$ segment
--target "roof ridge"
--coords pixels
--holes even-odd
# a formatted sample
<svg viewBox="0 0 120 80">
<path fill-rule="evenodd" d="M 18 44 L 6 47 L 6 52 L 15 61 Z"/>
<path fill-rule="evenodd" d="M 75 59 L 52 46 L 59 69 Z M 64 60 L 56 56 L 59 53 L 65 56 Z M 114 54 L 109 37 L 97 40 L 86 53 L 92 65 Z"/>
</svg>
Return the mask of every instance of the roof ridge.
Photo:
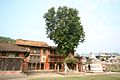
<svg viewBox="0 0 120 80">
<path fill-rule="evenodd" d="M 21 45 L 36 46 L 49 46 L 46 42 L 38 41 L 26 40 L 21 39 L 17 39 L 16 42 L 16 44 Z"/>
</svg>

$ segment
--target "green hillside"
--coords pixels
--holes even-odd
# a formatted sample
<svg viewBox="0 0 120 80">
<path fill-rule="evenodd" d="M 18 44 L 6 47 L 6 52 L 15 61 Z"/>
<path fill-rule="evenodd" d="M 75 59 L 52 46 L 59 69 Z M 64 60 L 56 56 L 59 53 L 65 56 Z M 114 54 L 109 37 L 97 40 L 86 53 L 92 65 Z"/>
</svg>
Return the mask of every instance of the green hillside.
<svg viewBox="0 0 120 80">
<path fill-rule="evenodd" d="M 10 39 L 12 38 L 0 36 L 0 42 L 7 43 L 15 44 L 15 39 Z"/>
</svg>

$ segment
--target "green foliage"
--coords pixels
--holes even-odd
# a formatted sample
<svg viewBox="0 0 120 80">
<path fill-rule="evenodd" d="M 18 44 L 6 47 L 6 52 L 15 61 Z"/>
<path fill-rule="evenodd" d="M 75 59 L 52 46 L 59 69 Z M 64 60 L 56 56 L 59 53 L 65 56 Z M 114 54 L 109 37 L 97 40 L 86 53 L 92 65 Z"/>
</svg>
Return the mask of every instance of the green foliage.
<svg viewBox="0 0 120 80">
<path fill-rule="evenodd" d="M 75 59 L 73 55 L 69 54 L 68 57 L 63 61 L 70 64 L 74 64 L 79 62 L 78 61 L 76 58 Z"/>
<path fill-rule="evenodd" d="M 79 62 L 76 58 L 74 58 L 73 54 L 69 54 L 68 57 L 64 60 L 65 64 L 66 62 L 69 69 L 73 69 L 74 71 L 74 65 Z"/>
<path fill-rule="evenodd" d="M 79 42 L 84 42 L 84 40 L 85 34 L 83 30 L 83 26 L 81 25 L 80 18 L 78 15 L 79 14 L 77 10 L 72 8 L 69 8 L 65 6 L 61 7 L 59 7 L 56 12 L 54 7 L 53 7 L 49 9 L 47 13 L 44 14 L 45 22 L 46 20 L 46 24 L 47 28 L 46 26 L 47 32 L 46 32 L 48 36 L 48 38 L 49 38 L 55 42 L 55 44 L 59 45 L 57 47 L 57 49 L 58 53 L 63 55 L 66 56 L 71 52 L 74 52 L 74 50 L 79 44 Z"/>
<path fill-rule="evenodd" d="M 8 43 L 15 44 L 15 40 L 7 37 L 4 37 L 0 36 L 0 42 L 4 43 Z"/>
</svg>

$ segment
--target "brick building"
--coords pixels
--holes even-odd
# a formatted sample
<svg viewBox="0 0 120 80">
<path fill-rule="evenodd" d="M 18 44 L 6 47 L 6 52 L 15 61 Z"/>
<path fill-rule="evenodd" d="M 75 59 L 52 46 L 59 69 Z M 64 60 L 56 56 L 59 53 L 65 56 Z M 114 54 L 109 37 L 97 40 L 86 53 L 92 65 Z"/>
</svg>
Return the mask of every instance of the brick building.
<svg viewBox="0 0 120 80">
<path fill-rule="evenodd" d="M 5 43 L 0 43 L 0 76 L 2 74 L 6 75 L 4 74 L 8 75 L 6 74 L 20 74 L 23 70 L 24 67 L 23 66 L 25 62 L 26 61 L 24 61 L 27 56 L 29 55 L 29 51 L 25 49 L 22 47 L 16 45 Z"/>
<path fill-rule="evenodd" d="M 62 55 L 58 55 L 56 52 L 56 47 L 54 46 L 50 46 L 45 42 L 36 41 L 26 40 L 18 39 L 17 41 L 16 39 L 16 44 L 19 46 L 23 47 L 29 51 L 30 53 L 28 57 L 27 56 L 26 61 L 28 65 L 26 68 L 28 69 L 26 70 L 52 70 L 57 71 L 55 70 L 59 71 L 63 71 L 65 70 L 65 66 L 63 62 L 64 58 Z M 75 56 L 75 57 L 78 61 L 79 62 L 75 64 L 74 69 L 74 70 L 81 71 L 85 71 L 84 67 L 83 69 L 84 65 L 82 59 L 84 58 L 80 56 Z"/>
<path fill-rule="evenodd" d="M 27 69 L 30 70 L 57 70 L 59 67 L 59 70 L 63 70 L 63 62 L 62 64 L 63 60 L 63 56 L 61 56 L 57 54 L 56 55 L 55 49 L 57 48 L 53 46 L 49 46 L 46 42 L 35 41 L 25 40 L 18 39 L 17 41 L 16 39 L 16 44 L 23 47 L 28 50 L 30 51 L 30 55 L 27 57 L 26 61 L 28 64 L 28 65 Z"/>
</svg>

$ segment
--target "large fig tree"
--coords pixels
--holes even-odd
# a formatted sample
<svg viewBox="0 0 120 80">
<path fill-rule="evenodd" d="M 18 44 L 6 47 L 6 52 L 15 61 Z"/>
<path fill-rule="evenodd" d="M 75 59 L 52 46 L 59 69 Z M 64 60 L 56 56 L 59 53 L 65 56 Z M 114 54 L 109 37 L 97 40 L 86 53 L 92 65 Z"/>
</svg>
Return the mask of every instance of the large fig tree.
<svg viewBox="0 0 120 80">
<path fill-rule="evenodd" d="M 65 56 L 65 57 L 69 55 L 67 54 L 73 53 L 75 48 L 79 45 L 79 42 L 84 42 L 85 33 L 83 29 L 83 25 L 82 27 L 81 23 L 79 15 L 78 17 L 79 13 L 77 10 L 78 9 L 70 8 L 69 8 L 65 6 L 61 7 L 59 7 L 56 11 L 54 7 L 50 8 L 44 15 L 44 17 L 46 24 L 47 27 L 46 28 L 47 31 L 46 32 L 48 36 L 46 36 L 55 42 L 56 45 L 57 43 L 57 49 L 58 53 L 59 53 Z"/>
</svg>

